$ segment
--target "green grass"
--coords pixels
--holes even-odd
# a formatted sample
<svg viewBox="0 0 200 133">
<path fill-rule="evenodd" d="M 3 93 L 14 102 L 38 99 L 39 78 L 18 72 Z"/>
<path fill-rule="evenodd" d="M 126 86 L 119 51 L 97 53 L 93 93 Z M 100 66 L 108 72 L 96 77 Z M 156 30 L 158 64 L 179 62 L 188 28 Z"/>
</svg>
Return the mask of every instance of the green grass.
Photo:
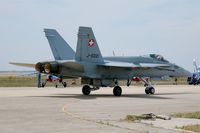
<svg viewBox="0 0 200 133">
<path fill-rule="evenodd" d="M 37 82 L 36 77 L 25 77 L 9 76 L 0 76 L 0 87 L 35 87 L 37 86 Z M 80 86 L 80 80 L 78 79 L 64 79 L 64 81 L 66 81 L 68 86 Z M 52 83 L 47 82 L 46 87 L 49 86 L 56 86 L 54 85 L 56 84 Z M 76 84 L 72 84 L 72 81 L 75 80 Z M 42 80 L 45 81 L 45 77 L 42 77 Z M 63 87 L 62 84 L 59 83 L 58 85 Z"/>
<path fill-rule="evenodd" d="M 181 118 L 189 118 L 196 119 L 200 119 L 200 112 L 187 112 L 185 113 L 175 113 L 171 115 L 172 117 Z"/>
<path fill-rule="evenodd" d="M 35 87 L 36 85 L 36 78 L 34 77 L 20 77 L 11 76 L 7 77 L 0 77 L 0 87 Z"/>
<path fill-rule="evenodd" d="M 138 121 L 145 120 L 154 119 L 145 115 L 138 116 L 136 115 L 127 115 L 125 119 L 125 120 L 129 122 L 133 122 Z"/>
<path fill-rule="evenodd" d="M 186 130 L 194 132 L 200 133 L 200 125 L 198 124 L 194 125 L 188 125 L 180 127 L 176 127 L 176 128 L 184 130 Z"/>
<path fill-rule="evenodd" d="M 127 115 L 125 119 L 125 120 L 130 122 L 139 121 L 142 119 L 140 116 L 131 115 Z"/>
<path fill-rule="evenodd" d="M 175 113 L 171 115 L 172 117 L 181 118 L 189 118 L 196 119 L 200 119 L 200 112 L 187 112 L 185 113 Z M 188 125 L 180 127 L 176 127 L 176 128 L 186 130 L 200 133 L 200 125 L 198 124 L 194 125 Z"/>
</svg>

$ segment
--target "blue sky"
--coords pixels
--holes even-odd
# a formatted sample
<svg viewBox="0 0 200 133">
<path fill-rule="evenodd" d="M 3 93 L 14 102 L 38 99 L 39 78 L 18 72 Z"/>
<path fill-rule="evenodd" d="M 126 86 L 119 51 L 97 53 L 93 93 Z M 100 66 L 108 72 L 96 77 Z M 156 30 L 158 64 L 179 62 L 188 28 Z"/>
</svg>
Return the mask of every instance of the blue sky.
<svg viewBox="0 0 200 133">
<path fill-rule="evenodd" d="M 35 63 L 39 61 L 53 59 L 51 51 L 43 31 L 44 28 L 53 28 L 57 29 L 67 42 L 75 49 L 76 47 L 78 27 L 81 26 L 89 26 L 93 28 L 96 37 L 100 48 L 104 56 L 112 56 L 112 52 L 114 49 L 116 55 L 123 55 L 127 56 L 142 55 L 153 53 L 161 54 L 171 62 L 175 63 L 191 71 L 193 70 L 192 61 L 195 57 L 200 66 L 200 56 L 199 52 L 200 48 L 200 0 L 108 0 L 36 0 L 0 0 L 0 15 L 1 19 L 0 24 L 1 35 L 0 44 L 1 47 L 0 52 L 1 59 L 0 66 L 0 70 L 31 70 L 29 69 L 13 66 L 8 64 L 9 61 Z"/>
</svg>

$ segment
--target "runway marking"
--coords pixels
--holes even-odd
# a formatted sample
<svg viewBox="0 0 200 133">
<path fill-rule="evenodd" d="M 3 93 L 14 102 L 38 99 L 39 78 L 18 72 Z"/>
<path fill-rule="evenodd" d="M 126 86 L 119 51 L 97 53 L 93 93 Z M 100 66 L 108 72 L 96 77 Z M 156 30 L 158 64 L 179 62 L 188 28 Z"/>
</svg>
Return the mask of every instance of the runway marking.
<svg viewBox="0 0 200 133">
<path fill-rule="evenodd" d="M 91 122 L 89 123 L 94 123 L 106 126 L 118 128 L 132 131 L 144 133 L 141 131 L 140 131 L 133 129 L 119 126 L 119 125 L 112 124 L 107 121 L 99 120 L 93 120 L 85 118 L 82 117 L 76 114 L 72 113 L 67 110 L 69 108 L 70 104 L 67 104 L 63 106 L 62 111 L 67 115 L 73 118 L 78 119 L 84 121 Z M 76 103 L 79 101 L 74 102 Z"/>
</svg>

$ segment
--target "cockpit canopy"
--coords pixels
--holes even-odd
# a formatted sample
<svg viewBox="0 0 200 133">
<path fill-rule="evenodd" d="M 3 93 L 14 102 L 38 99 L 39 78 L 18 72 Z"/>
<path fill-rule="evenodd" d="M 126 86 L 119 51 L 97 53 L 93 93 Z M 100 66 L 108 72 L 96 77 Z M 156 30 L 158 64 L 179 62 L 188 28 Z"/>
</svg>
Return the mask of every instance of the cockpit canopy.
<svg viewBox="0 0 200 133">
<path fill-rule="evenodd" d="M 162 55 L 154 54 L 150 54 L 149 56 L 154 59 L 165 62 L 170 62 L 166 60 L 165 60 L 163 56 Z"/>
</svg>

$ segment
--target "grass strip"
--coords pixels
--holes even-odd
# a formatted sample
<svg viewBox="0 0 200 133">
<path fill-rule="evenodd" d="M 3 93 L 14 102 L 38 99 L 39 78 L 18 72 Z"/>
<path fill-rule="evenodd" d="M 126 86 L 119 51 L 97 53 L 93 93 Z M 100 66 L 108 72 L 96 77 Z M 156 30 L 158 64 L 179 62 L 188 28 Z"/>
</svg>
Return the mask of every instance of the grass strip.
<svg viewBox="0 0 200 133">
<path fill-rule="evenodd" d="M 194 125 L 188 125 L 180 127 L 175 127 L 178 129 L 180 129 L 194 132 L 200 133 L 200 125 L 198 124 Z"/>
<path fill-rule="evenodd" d="M 127 115 L 125 119 L 126 121 L 131 122 L 139 121 L 144 120 L 155 120 L 156 117 L 149 114 L 145 114 L 140 116 L 134 115 Z"/>
<path fill-rule="evenodd" d="M 200 112 L 186 112 L 184 113 L 175 113 L 171 115 L 172 117 L 181 118 L 189 118 L 196 119 L 200 119 Z"/>
</svg>

